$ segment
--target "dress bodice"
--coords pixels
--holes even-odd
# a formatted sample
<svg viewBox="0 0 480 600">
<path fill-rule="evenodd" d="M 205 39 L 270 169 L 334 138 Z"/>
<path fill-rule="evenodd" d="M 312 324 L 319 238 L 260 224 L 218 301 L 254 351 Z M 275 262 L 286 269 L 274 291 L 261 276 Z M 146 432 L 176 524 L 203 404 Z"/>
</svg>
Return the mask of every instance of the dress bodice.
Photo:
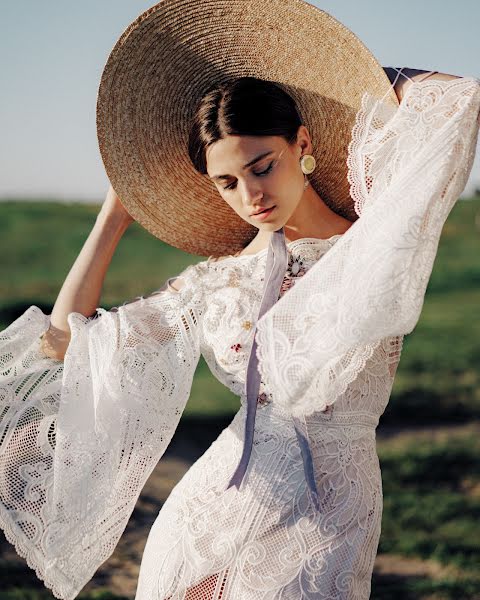
<svg viewBox="0 0 480 600">
<path fill-rule="evenodd" d="M 232 256 L 218 260 L 209 259 L 206 263 L 208 269 L 203 278 L 204 291 L 207 299 L 202 321 L 202 353 L 214 376 L 240 398 L 242 406 L 246 403 L 245 380 L 256 321 L 262 297 L 267 252 L 266 248 L 255 254 Z M 388 403 L 396 367 L 400 357 L 402 337 L 396 336 L 382 341 L 366 364 L 365 368 L 351 384 L 341 398 L 322 412 L 327 414 L 322 418 L 337 419 L 343 422 L 348 421 L 348 415 L 356 414 L 357 421 L 361 412 L 369 425 L 376 426 Z M 301 238 L 287 243 L 288 265 L 280 293 L 280 298 L 329 250 L 343 234 L 337 234 L 327 239 L 311 238 Z M 262 381 L 260 385 L 258 399 L 258 416 L 263 408 L 281 416 L 288 417 L 281 408 L 275 405 L 273 396 Z"/>
</svg>

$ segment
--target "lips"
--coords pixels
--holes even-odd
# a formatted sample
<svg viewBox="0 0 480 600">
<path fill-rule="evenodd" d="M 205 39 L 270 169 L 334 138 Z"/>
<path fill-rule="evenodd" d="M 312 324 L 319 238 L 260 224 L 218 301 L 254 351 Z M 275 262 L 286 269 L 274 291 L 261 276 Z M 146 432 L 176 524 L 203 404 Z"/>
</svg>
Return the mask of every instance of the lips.
<svg viewBox="0 0 480 600">
<path fill-rule="evenodd" d="M 271 207 L 267 207 L 263 209 L 261 209 L 261 210 L 257 212 L 251 213 L 251 216 L 257 215 L 263 213 L 261 212 L 265 212 L 271 209 L 272 208 L 273 208 L 273 206 Z"/>
<path fill-rule="evenodd" d="M 275 208 L 275 205 L 271 207 L 263 210 L 263 211 L 256 213 L 251 214 L 251 218 L 259 221 L 263 221 L 269 219 L 271 214 L 272 214 L 276 207 Z"/>
</svg>

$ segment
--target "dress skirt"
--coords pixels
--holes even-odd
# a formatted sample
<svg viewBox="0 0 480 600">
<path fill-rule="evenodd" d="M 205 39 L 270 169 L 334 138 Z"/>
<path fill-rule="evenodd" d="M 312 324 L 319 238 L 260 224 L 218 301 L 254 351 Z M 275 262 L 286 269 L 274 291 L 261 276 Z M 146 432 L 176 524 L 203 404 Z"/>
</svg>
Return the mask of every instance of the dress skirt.
<svg viewBox="0 0 480 600">
<path fill-rule="evenodd" d="M 230 478 L 241 457 L 245 412 L 243 405 L 232 421 L 175 486 L 160 511 L 150 531 L 143 555 L 135 600 L 182 600 L 192 598 L 210 600 L 305 600 L 309 599 L 350 600 L 365 600 L 370 597 L 372 572 L 380 535 L 383 504 L 381 476 L 375 441 L 375 419 L 368 415 L 319 413 L 308 419 L 309 435 L 314 460 L 315 476 L 321 502 L 321 512 L 317 513 L 308 496 L 300 450 L 291 420 L 272 404 L 258 410 L 253 450 L 247 473 L 240 489 L 233 487 L 226 490 Z"/>
</svg>

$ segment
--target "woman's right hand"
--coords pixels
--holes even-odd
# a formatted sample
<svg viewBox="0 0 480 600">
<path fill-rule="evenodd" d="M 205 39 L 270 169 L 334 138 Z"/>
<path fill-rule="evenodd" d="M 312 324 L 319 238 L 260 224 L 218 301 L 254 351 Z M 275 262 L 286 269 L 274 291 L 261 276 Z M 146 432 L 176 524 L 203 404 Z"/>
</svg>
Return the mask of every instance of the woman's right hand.
<svg viewBox="0 0 480 600">
<path fill-rule="evenodd" d="M 119 197 L 116 193 L 111 184 L 110 185 L 108 191 L 100 212 L 103 214 L 110 216 L 120 216 L 128 224 L 132 223 L 135 219 L 130 215 L 122 203 Z"/>
</svg>

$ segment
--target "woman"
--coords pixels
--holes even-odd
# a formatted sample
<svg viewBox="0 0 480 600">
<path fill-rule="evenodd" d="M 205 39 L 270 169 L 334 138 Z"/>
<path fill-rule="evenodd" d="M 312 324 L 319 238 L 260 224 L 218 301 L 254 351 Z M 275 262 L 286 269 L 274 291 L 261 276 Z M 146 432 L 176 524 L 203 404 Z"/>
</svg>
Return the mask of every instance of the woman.
<svg viewBox="0 0 480 600">
<path fill-rule="evenodd" d="M 289 94 L 273 83 L 251 77 L 239 78 L 204 95 L 192 122 L 189 152 L 194 167 L 214 180 L 220 197 L 246 222 L 259 229 L 256 236 L 241 252 L 193 264 L 155 293 L 91 317 L 99 301 L 103 280 L 117 243 L 133 219 L 111 187 L 91 233 L 65 281 L 50 317 L 33 305 L 0 335 L 3 368 L 4 432 L 0 464 L 0 513 L 5 534 L 58 598 L 73 598 L 114 549 L 145 481 L 170 441 L 189 394 L 193 373 L 201 352 L 215 376 L 241 398 L 241 407 L 230 424 L 173 489 L 151 529 L 144 552 L 136 596 L 137 600 L 257 598 L 368 598 L 380 530 L 382 507 L 381 476 L 375 446 L 375 429 L 389 399 L 403 338 L 416 324 L 442 224 L 463 187 L 473 160 L 480 104 L 480 84 L 477 80 L 421 71 L 396 88 L 401 109 L 366 102 L 354 129 L 350 155 L 351 183 L 359 219 L 353 222 L 332 210 L 309 184 L 312 141 Z M 276 279 L 271 240 L 280 240 L 286 234 L 286 255 L 278 244 L 273 255 L 287 260 L 286 269 L 278 269 L 279 301 L 264 313 L 261 283 Z M 252 372 L 262 375 L 255 401 L 256 421 L 250 421 Z M 416 204 L 403 201 L 407 185 L 417 186 L 422 174 L 424 185 L 414 189 Z M 416 161 L 405 149 L 418 131 Z M 255 328 L 258 334 L 258 370 L 249 368 L 255 361 Z M 263 218 L 253 215 L 265 207 L 271 210 Z M 241 100 L 247 93 L 254 110 Z M 358 184 L 368 182 L 368 195 Z M 424 160 L 433 170 L 425 173 Z"/>
</svg>

